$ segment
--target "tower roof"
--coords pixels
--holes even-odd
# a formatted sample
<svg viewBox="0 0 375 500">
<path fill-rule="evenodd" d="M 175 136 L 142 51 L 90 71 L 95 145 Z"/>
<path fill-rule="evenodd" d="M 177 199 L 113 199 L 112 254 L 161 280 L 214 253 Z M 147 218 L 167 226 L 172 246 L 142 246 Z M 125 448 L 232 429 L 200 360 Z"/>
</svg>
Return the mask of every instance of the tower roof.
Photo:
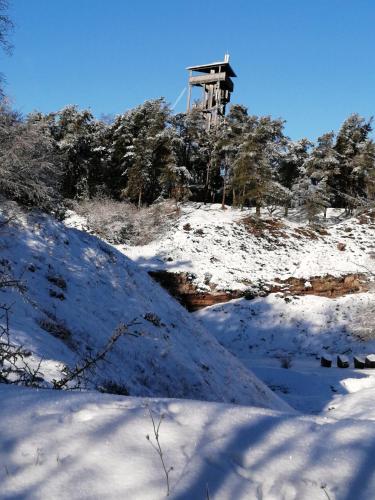
<svg viewBox="0 0 375 500">
<path fill-rule="evenodd" d="M 185 68 L 188 70 L 201 72 L 206 73 L 210 73 L 211 69 L 221 67 L 223 71 L 224 71 L 231 77 L 236 77 L 236 75 L 229 63 L 228 61 L 228 57 L 225 57 L 225 60 L 202 65 L 192 66 Z"/>
</svg>

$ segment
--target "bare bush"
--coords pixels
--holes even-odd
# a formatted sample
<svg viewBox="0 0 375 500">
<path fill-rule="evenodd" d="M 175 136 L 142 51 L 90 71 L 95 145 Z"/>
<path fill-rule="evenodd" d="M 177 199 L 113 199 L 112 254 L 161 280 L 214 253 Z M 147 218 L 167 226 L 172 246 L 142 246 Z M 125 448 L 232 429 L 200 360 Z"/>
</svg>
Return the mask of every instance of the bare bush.
<svg viewBox="0 0 375 500">
<path fill-rule="evenodd" d="M 45 331 L 49 333 L 55 337 L 67 342 L 71 340 L 71 334 L 70 330 L 66 327 L 65 323 L 61 321 L 57 321 L 56 319 L 48 319 L 44 318 L 39 320 L 38 321 L 39 326 Z"/>
<path fill-rule="evenodd" d="M 107 355 L 112 349 L 115 344 L 119 339 L 121 337 L 126 334 L 138 337 L 138 335 L 129 331 L 129 327 L 139 324 L 134 320 L 127 324 L 120 324 L 116 329 L 103 349 L 93 354 L 89 353 L 72 368 L 66 366 L 63 370 L 64 376 L 58 380 L 53 380 L 53 389 L 79 389 L 84 388 L 87 384 L 87 376 L 95 371 L 99 362 L 104 360 Z"/>
<path fill-rule="evenodd" d="M 169 475 L 172 470 L 173 472 L 173 466 L 167 467 L 164 458 L 164 454 L 161 446 L 160 439 L 160 429 L 162 422 L 164 419 L 163 413 L 159 418 L 158 422 L 156 423 L 152 410 L 148 407 L 150 418 L 152 422 L 154 442 L 152 440 L 149 434 L 146 435 L 146 438 L 149 442 L 158 455 L 162 466 L 165 477 L 166 483 L 166 496 L 170 496 L 170 484 Z"/>
<path fill-rule="evenodd" d="M 154 240 L 167 230 L 169 224 L 178 216 L 178 210 L 172 200 L 156 203 L 148 207 L 143 207 L 138 209 L 130 203 L 117 201 L 103 197 L 99 197 L 94 199 L 75 204 L 74 209 L 78 214 L 86 218 L 89 231 L 111 243 L 116 244 L 144 245 Z"/>
<path fill-rule="evenodd" d="M 21 385 L 34 387 L 39 386 L 43 381 L 42 373 L 40 372 L 41 360 L 36 364 L 30 362 L 31 352 L 22 346 L 14 344 L 11 340 L 9 320 L 9 315 L 10 307 L 6 305 L 0 305 L 0 309 L 1 313 L 0 318 L 0 383 Z"/>
<path fill-rule="evenodd" d="M 106 380 L 96 387 L 98 391 L 103 393 L 120 395 L 127 396 L 129 395 L 129 392 L 127 388 L 124 384 L 121 384 L 112 380 Z"/>
<path fill-rule="evenodd" d="M 60 158 L 56 151 L 51 137 L 48 133 L 43 123 L 31 117 L 25 120 L 17 113 L 11 110 L 4 100 L 0 101 L 0 193 L 6 197 L 28 207 L 37 207 L 44 210 L 55 212 L 60 206 L 60 198 L 58 191 L 60 176 Z"/>
</svg>

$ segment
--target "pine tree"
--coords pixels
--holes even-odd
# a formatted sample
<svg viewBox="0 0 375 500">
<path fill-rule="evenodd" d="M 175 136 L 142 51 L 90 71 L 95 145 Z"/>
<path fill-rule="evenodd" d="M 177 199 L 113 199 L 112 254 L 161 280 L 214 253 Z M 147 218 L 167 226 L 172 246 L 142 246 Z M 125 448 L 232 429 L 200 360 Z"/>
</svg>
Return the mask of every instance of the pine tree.
<svg viewBox="0 0 375 500">
<path fill-rule="evenodd" d="M 278 186 L 276 173 L 279 162 L 286 143 L 283 133 L 283 128 L 284 122 L 281 120 L 273 120 L 269 117 L 248 117 L 244 130 L 242 143 L 239 146 L 237 155 L 233 165 L 233 187 L 238 191 L 240 204 L 243 205 L 246 201 L 250 201 L 255 205 L 257 215 L 260 215 L 261 207 L 265 205 L 273 195 L 275 186 Z"/>
<path fill-rule="evenodd" d="M 286 146 L 286 150 L 282 153 L 277 171 L 277 179 L 279 183 L 283 188 L 278 199 L 284 205 L 286 217 L 288 215 L 288 211 L 291 205 L 293 195 L 292 190 L 295 183 L 297 182 L 303 165 L 309 156 L 309 151 L 312 145 L 312 143 L 305 138 L 301 139 L 302 140 L 294 141 L 288 140 Z"/>
<path fill-rule="evenodd" d="M 318 181 L 315 181 L 307 175 L 301 175 L 298 181 L 293 188 L 295 203 L 306 213 L 309 223 L 314 223 L 317 217 L 320 213 L 325 212 L 326 208 L 329 207 L 330 203 L 326 179 L 324 178 Z"/>
<path fill-rule="evenodd" d="M 373 119 L 367 120 L 357 114 L 352 114 L 342 125 L 338 133 L 335 148 L 340 157 L 340 167 L 339 172 L 335 177 L 333 182 L 337 195 L 336 203 L 345 207 L 347 213 L 351 213 L 358 204 L 361 204 L 366 196 L 366 168 L 367 160 L 364 155 L 366 150 L 366 145 L 369 141 L 369 134 L 372 130 L 371 123 Z"/>
<path fill-rule="evenodd" d="M 169 155 L 166 159 L 159 178 L 161 189 L 161 193 L 162 195 L 175 200 L 177 206 L 179 202 L 185 201 L 191 193 L 189 188 L 189 184 L 192 178 L 192 177 L 188 169 L 183 165 L 179 165 L 179 160 L 174 151 L 173 144 L 173 137 L 171 137 L 171 150 Z"/>
<path fill-rule="evenodd" d="M 322 212 L 326 215 L 326 210 L 331 204 L 332 191 L 330 185 L 331 181 L 338 172 L 340 163 L 338 154 L 334 147 L 334 133 L 332 132 L 319 137 L 315 146 L 308 157 L 299 169 L 300 174 L 299 179 L 296 183 L 293 192 L 297 205 L 301 206 L 306 213 L 310 223 L 314 222 L 317 216 Z"/>
<path fill-rule="evenodd" d="M 156 199 L 161 193 L 161 186 L 159 180 L 165 161 L 170 156 L 169 143 L 169 135 L 166 127 L 170 115 L 170 111 L 163 98 L 158 100 L 147 101 L 136 108 L 118 117 L 113 125 L 113 141 L 111 162 L 119 167 L 121 171 L 121 176 L 117 178 L 118 185 L 117 190 L 134 202 L 140 207 L 143 202 L 150 203 Z"/>
<path fill-rule="evenodd" d="M 215 174 L 219 173 L 223 165 L 225 169 L 225 179 L 220 180 L 223 190 L 225 184 L 227 189 L 232 189 L 232 201 L 235 206 L 238 202 L 238 198 L 236 190 L 236 183 L 233 182 L 234 176 L 234 165 L 244 138 L 245 130 L 249 120 L 247 108 L 241 105 L 233 105 L 230 110 L 224 122 L 217 129 L 217 135 L 214 149 L 212 157 L 212 162 L 215 167 Z M 223 205 L 225 200 L 223 195 Z"/>
<path fill-rule="evenodd" d="M 60 156 L 63 160 L 62 195 L 67 198 L 87 199 L 96 194 L 98 187 L 104 184 L 106 149 L 104 145 L 107 126 L 103 123 L 95 120 L 91 112 L 87 110 L 80 110 L 75 106 L 68 106 L 57 112 L 44 115 L 38 113 L 31 115 L 29 119 L 46 123 L 54 140 Z"/>
<path fill-rule="evenodd" d="M 193 189 L 195 199 L 202 197 L 206 180 L 206 173 L 208 161 L 207 148 L 208 140 L 204 117 L 198 109 L 194 108 L 189 114 L 181 113 L 171 117 L 171 129 L 173 132 L 173 137 L 171 141 L 171 148 L 173 152 L 175 165 L 180 168 L 187 168 L 188 177 L 186 171 L 183 177 L 187 180 L 189 176 L 189 191 Z"/>
</svg>

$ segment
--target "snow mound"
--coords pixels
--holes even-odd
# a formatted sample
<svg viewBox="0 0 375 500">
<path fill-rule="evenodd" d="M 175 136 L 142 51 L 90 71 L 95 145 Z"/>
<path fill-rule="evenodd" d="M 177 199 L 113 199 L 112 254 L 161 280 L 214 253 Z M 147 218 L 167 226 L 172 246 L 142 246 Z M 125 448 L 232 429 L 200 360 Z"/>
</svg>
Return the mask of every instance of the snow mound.
<svg viewBox="0 0 375 500">
<path fill-rule="evenodd" d="M 205 205 L 194 203 L 187 203 L 182 207 L 180 219 L 159 239 L 145 246 L 119 246 L 123 252 L 146 269 L 157 269 L 175 272 L 185 271 L 194 274 L 194 282 L 202 292 L 214 288 L 222 290 L 244 290 L 250 287 L 273 282 L 277 278 L 283 280 L 293 277 L 308 279 L 314 276 L 322 276 L 328 274 L 339 276 L 351 273 L 362 273 L 375 267 L 372 260 L 375 225 L 370 218 L 340 218 L 340 210 L 328 209 L 328 217 L 321 227 L 312 228 L 299 220 L 298 214 L 292 211 L 289 218 L 270 216 L 265 211 L 261 219 L 254 218 L 252 210 L 242 210 L 229 207 L 222 211 L 219 205 Z"/>
<path fill-rule="evenodd" d="M 24 214 L 17 212 L 16 219 L 1 227 L 0 270 L 4 275 L 8 273 L 21 280 L 25 286 L 23 293 L 9 288 L 0 288 L 0 303 L 12 304 L 10 321 L 12 338 L 32 351 L 34 359 L 43 359 L 41 369 L 47 382 L 57 376 L 63 364 L 71 365 L 88 352 L 96 352 L 102 349 L 119 323 L 129 324 L 133 319 L 137 322 L 116 344 L 105 362 L 101 362 L 91 380 L 91 387 L 106 389 L 114 387 L 132 395 L 188 398 L 262 406 L 286 410 L 290 409 L 232 355 L 139 267 L 114 248 L 95 237 L 64 225 L 45 215 Z"/>
</svg>

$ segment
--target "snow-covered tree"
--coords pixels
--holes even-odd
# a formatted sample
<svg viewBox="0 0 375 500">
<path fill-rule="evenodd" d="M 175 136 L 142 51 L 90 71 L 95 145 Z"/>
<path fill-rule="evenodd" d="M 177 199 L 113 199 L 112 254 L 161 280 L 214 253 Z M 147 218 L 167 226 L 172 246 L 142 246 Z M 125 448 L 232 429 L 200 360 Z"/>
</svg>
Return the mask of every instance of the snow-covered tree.
<svg viewBox="0 0 375 500">
<path fill-rule="evenodd" d="M 9 40 L 9 36 L 11 31 L 13 27 L 13 23 L 10 18 L 7 14 L 8 4 L 7 0 L 0 0 L 0 46 L 4 51 L 9 53 L 11 49 L 11 45 Z M 0 98 L 4 97 L 2 85 L 4 80 L 3 74 L 0 72 Z"/>
<path fill-rule="evenodd" d="M 293 190 L 294 198 L 297 205 L 302 207 L 306 213 L 309 221 L 312 223 L 320 212 L 326 214 L 326 209 L 330 206 L 332 193 L 331 194 L 330 181 L 338 173 L 339 165 L 339 156 L 334 147 L 334 133 L 332 132 L 323 135 L 317 139 L 317 143 L 306 160 L 299 168 L 299 179 L 295 184 Z"/>
<path fill-rule="evenodd" d="M 43 123 L 30 120 L 24 120 L 21 115 L 13 111 L 3 102 L 0 107 L 0 191 L 3 196 L 16 201 L 24 205 L 37 207 L 48 210 L 57 210 L 59 198 L 58 191 L 59 184 L 61 177 L 61 163 L 54 153 L 54 144 L 48 130 Z"/>
<path fill-rule="evenodd" d="M 206 182 L 207 174 L 207 169 L 209 162 L 208 136 L 206 130 L 204 117 L 198 109 L 194 108 L 189 114 L 181 113 L 171 117 L 170 122 L 173 135 L 171 142 L 171 147 L 175 160 L 175 164 L 180 168 L 186 168 L 189 174 L 189 190 L 192 190 L 195 197 L 202 196 Z M 187 179 L 186 175 L 183 176 Z"/>
<path fill-rule="evenodd" d="M 106 135 L 108 127 L 102 122 L 95 120 L 91 112 L 87 110 L 79 110 L 77 106 L 68 106 L 59 111 L 45 115 L 38 113 L 30 115 L 29 120 L 46 124 L 55 142 L 56 148 L 56 155 L 59 155 L 63 162 L 62 195 L 67 198 L 87 199 L 96 194 L 99 188 L 103 186 L 107 159 L 107 148 L 105 147 Z"/>
<path fill-rule="evenodd" d="M 293 195 L 292 190 L 293 187 L 301 173 L 302 166 L 309 157 L 309 151 L 312 145 L 310 141 L 305 138 L 297 141 L 287 140 L 286 149 L 282 152 L 279 165 L 277 169 L 277 179 L 280 185 L 283 189 L 278 198 L 280 205 L 280 203 L 284 204 L 285 210 L 285 215 L 288 215 L 288 210 L 291 204 Z"/>
<path fill-rule="evenodd" d="M 369 135 L 372 130 L 372 119 L 368 120 L 356 114 L 352 114 L 342 125 L 338 133 L 335 148 L 340 157 L 340 168 L 338 173 L 333 180 L 333 185 L 337 194 L 337 204 L 345 207 L 347 212 L 352 212 L 353 208 L 362 202 L 366 196 L 366 190 L 367 174 L 372 161 L 371 159 L 372 155 L 371 146 L 366 146 L 367 143 L 372 142 Z"/>
<path fill-rule="evenodd" d="M 112 164 L 118 164 L 116 168 L 121 170 L 121 177 L 119 181 L 119 186 L 124 196 L 135 202 L 140 206 L 143 202 L 150 203 L 160 195 L 161 190 L 159 179 L 163 165 L 170 152 L 168 148 L 169 142 L 169 135 L 166 128 L 170 112 L 169 108 L 163 99 L 149 100 L 134 109 L 116 118 L 113 127 Z"/>
<path fill-rule="evenodd" d="M 241 205 L 248 201 L 255 205 L 257 214 L 260 215 L 261 207 L 266 204 L 267 198 L 272 194 L 276 181 L 276 176 L 277 166 L 280 161 L 281 154 L 285 146 L 285 138 L 283 134 L 283 128 L 284 122 L 281 120 L 274 120 L 270 117 L 255 117 L 249 116 L 243 131 L 242 140 L 233 164 L 233 187 L 239 193 L 238 197 Z"/>
</svg>

